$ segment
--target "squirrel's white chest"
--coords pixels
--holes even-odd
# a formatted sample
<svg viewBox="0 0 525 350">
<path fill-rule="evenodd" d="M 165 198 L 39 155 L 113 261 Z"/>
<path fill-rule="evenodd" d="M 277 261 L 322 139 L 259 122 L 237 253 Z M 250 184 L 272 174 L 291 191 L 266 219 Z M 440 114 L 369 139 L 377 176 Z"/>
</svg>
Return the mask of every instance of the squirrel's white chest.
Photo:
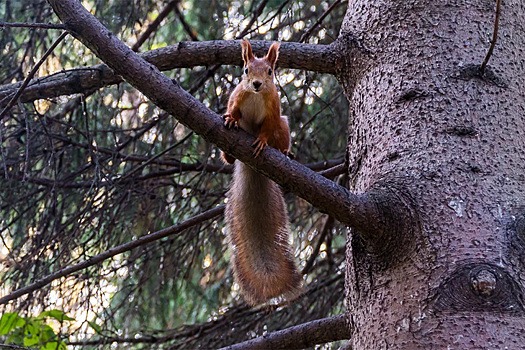
<svg viewBox="0 0 525 350">
<path fill-rule="evenodd" d="M 267 107 L 263 95 L 260 93 L 252 93 L 247 97 L 239 107 L 242 115 L 241 119 L 239 120 L 239 124 L 242 129 L 253 134 L 257 133 L 265 118 L 267 114 Z"/>
</svg>

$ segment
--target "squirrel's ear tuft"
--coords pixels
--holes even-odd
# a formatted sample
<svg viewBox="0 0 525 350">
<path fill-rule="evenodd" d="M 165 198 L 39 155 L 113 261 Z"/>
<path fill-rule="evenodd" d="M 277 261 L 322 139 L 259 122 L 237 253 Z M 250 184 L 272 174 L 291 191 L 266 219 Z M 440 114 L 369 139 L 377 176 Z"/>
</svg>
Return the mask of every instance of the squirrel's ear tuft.
<svg viewBox="0 0 525 350">
<path fill-rule="evenodd" d="M 241 41 L 242 51 L 242 57 L 245 64 L 246 65 L 255 59 L 254 54 L 253 54 L 251 45 L 248 40 L 244 39 Z"/>
<path fill-rule="evenodd" d="M 275 66 L 278 56 L 279 51 L 280 43 L 274 42 L 270 47 L 267 54 L 265 58 L 271 65 L 273 67 Z"/>
</svg>

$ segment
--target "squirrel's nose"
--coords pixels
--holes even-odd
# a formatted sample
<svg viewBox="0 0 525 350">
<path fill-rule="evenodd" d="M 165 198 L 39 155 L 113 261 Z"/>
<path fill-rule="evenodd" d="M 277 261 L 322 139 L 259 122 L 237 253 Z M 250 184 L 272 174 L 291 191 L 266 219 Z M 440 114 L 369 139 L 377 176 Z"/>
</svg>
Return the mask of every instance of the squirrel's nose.
<svg viewBox="0 0 525 350">
<path fill-rule="evenodd" d="M 256 90 L 257 90 L 261 87 L 262 83 L 263 82 L 258 81 L 254 81 L 253 84 L 253 85 L 255 89 Z"/>
</svg>

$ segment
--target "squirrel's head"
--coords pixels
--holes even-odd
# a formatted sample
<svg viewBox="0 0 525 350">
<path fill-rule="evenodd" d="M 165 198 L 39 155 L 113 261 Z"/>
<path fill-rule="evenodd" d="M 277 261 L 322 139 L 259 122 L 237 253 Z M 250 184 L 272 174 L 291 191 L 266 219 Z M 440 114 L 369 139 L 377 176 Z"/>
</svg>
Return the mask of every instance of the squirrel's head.
<svg viewBox="0 0 525 350">
<path fill-rule="evenodd" d="M 266 55 L 262 58 L 258 58 L 254 56 L 251 45 L 248 40 L 243 39 L 241 42 L 242 50 L 242 56 L 244 63 L 243 83 L 246 85 L 246 88 L 254 92 L 259 92 L 264 91 L 274 86 L 273 80 L 275 67 L 278 56 L 280 43 L 273 43 L 270 47 Z"/>
</svg>

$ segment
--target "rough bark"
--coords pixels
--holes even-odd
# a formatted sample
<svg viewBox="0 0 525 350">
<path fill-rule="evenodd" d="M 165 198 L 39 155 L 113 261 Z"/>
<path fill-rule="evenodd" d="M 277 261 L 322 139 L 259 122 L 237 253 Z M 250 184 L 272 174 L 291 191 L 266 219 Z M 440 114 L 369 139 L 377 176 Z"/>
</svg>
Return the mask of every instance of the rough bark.
<svg viewBox="0 0 525 350">
<path fill-rule="evenodd" d="M 523 1 L 508 1 L 503 3 L 498 41 L 484 75 L 480 75 L 478 68 L 487 52 L 493 29 L 496 1 L 376 1 L 360 0 L 350 2 L 341 35 L 341 56 L 347 63 L 338 75 L 350 102 L 348 154 L 351 186 L 356 192 L 365 192 L 379 185 L 388 187 L 414 200 L 421 234 L 398 258 L 378 258 L 367 253 L 359 235 L 350 234 L 347 249 L 347 303 L 353 328 L 352 349 L 522 349 L 524 339 L 524 231 L 523 218 L 525 167 L 525 27 L 525 5 Z M 361 52 L 345 52 L 345 38 L 359 41 L 366 50 Z"/>
</svg>

